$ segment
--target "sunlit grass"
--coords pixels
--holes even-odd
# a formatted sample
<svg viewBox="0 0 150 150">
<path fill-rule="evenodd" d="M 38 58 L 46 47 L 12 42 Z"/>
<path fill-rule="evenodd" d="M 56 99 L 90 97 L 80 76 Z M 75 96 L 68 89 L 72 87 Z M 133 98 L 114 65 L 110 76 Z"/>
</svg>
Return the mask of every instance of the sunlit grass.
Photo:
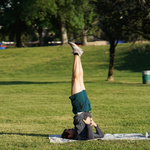
<svg viewBox="0 0 150 150">
<path fill-rule="evenodd" d="M 128 149 L 149 149 L 149 141 L 143 141 L 82 141 L 66 144 L 53 144 L 49 142 L 48 135 L 51 134 L 61 134 L 64 128 L 68 128 L 73 127 L 73 115 L 70 101 L 68 97 L 70 96 L 71 79 L 73 56 L 71 53 L 71 48 L 68 46 L 57 46 L 55 47 L 23 48 L 7 49 L 0 52 L 0 147 L 2 150 L 9 149 L 39 149 L 43 150 L 50 149 Z M 150 125 L 150 104 L 149 97 L 150 86 L 142 84 L 142 76 L 141 71 L 147 69 L 150 64 L 147 60 L 149 59 L 149 51 L 144 49 L 145 45 L 136 45 L 132 48 L 130 44 L 124 44 L 118 46 L 116 50 L 115 69 L 114 74 L 115 82 L 107 82 L 108 63 L 109 57 L 108 46 L 96 46 L 82 47 L 85 52 L 82 57 L 84 71 L 85 83 L 88 95 L 92 105 L 92 115 L 94 119 L 99 125 L 104 133 L 141 133 L 150 132 L 149 123 Z M 142 65 L 142 60 L 147 63 Z M 141 62 L 137 61 L 140 57 Z"/>
</svg>

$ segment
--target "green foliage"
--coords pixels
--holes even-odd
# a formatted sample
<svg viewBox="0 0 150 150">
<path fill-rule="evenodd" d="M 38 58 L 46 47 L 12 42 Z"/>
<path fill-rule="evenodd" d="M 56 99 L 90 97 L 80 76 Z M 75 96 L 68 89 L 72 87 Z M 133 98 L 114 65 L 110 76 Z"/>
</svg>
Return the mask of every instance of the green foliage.
<svg viewBox="0 0 150 150">
<path fill-rule="evenodd" d="M 44 22 L 43 25 L 44 28 L 44 23 L 45 23 L 47 19 L 48 22 L 47 18 L 49 19 L 51 16 L 56 14 L 57 7 L 55 1 L 56 0 L 45 0 L 47 1 L 43 0 L 37 0 L 35 1 L 34 2 L 34 3 L 31 8 L 32 9 L 32 13 L 30 13 L 30 17 L 32 18 L 31 23 L 32 21 L 32 20 L 41 21 L 41 23 Z"/>
<path fill-rule="evenodd" d="M 83 13 L 81 9 L 80 2 L 79 0 L 58 0 L 60 1 L 56 1 L 57 7 L 57 17 L 59 21 L 61 21 L 66 22 L 67 26 L 72 25 L 70 26 L 75 27 L 79 29 L 79 28 L 83 28 Z"/>
<path fill-rule="evenodd" d="M 10 0 L 2 0 L 1 2 L 0 0 L 1 12 L 2 14 L 0 20 L 1 18 L 1 23 L 2 27 L 1 32 L 5 35 L 10 35 L 8 36 L 13 37 L 13 41 L 14 39 L 17 43 L 17 47 L 18 45 L 19 47 L 23 44 L 21 44 L 21 37 L 22 33 L 26 33 L 30 30 L 29 29 L 27 22 L 28 18 L 30 15 L 31 11 L 31 7 L 33 3 L 33 0 L 18 0 L 14 1 Z"/>
<path fill-rule="evenodd" d="M 97 5 L 98 15 L 99 13 L 100 26 L 101 28 L 104 32 L 105 33 L 108 40 L 114 39 L 117 40 L 122 39 L 126 39 L 133 34 L 138 35 L 142 34 L 141 30 L 142 26 L 142 21 L 143 15 L 144 15 L 142 6 L 140 1 L 134 0 L 135 1 L 126 0 L 128 1 L 122 0 L 121 1 L 115 0 L 98 0 Z"/>
<path fill-rule="evenodd" d="M 131 141 L 127 140 L 115 141 L 103 141 L 99 140 L 91 141 L 83 141 L 61 144 L 53 144 L 49 142 L 48 135 L 51 134 L 62 134 L 63 129 L 73 127 L 73 115 L 70 100 L 69 100 L 71 84 L 71 77 L 73 58 L 70 46 L 58 46 L 56 47 L 19 48 L 12 49 L 10 48 L 0 52 L 0 106 L 0 148 L 4 150 L 7 149 L 44 150 L 55 149 L 89 149 L 93 150 L 96 149 L 115 149 L 119 150 L 126 149 L 126 150 L 149 149 L 149 141 Z M 144 60 L 149 60 L 149 44 L 137 44 L 132 47 L 131 44 L 119 44 L 116 53 L 116 68 L 115 72 L 116 82 L 106 82 L 106 77 L 108 65 L 108 60 L 109 54 L 108 50 L 109 46 L 94 46 L 82 47 L 84 50 L 82 57 L 86 89 L 92 105 L 92 115 L 94 119 L 99 125 L 104 133 L 141 133 L 150 132 L 149 123 L 150 125 L 150 104 L 149 97 L 150 85 L 142 85 L 142 76 L 141 71 L 150 66 L 150 62 Z"/>
<path fill-rule="evenodd" d="M 134 40 L 138 40 L 136 39 L 141 35 L 143 35 L 142 28 L 142 21 L 145 16 L 145 13 L 143 13 L 143 7 L 142 7 L 144 3 L 140 1 L 134 0 L 97 0 L 96 4 L 97 8 L 97 12 L 99 15 L 99 26 L 102 31 L 103 31 L 105 36 L 104 36 L 106 40 L 110 41 L 110 61 L 108 75 L 108 79 L 109 81 L 113 81 L 114 64 L 115 48 L 117 45 L 119 40 L 126 40 L 130 39 L 134 37 Z"/>
<path fill-rule="evenodd" d="M 149 40 L 149 17 L 150 13 L 149 4 L 149 0 L 113 0 L 59 0 L 0 0 L 0 25 L 2 25 L 2 29 L 0 29 L 0 33 L 1 37 L 6 39 L 8 38 L 4 36 L 9 36 L 9 40 L 17 41 L 17 45 L 21 47 L 21 36 L 27 35 L 28 36 L 31 32 L 35 32 L 35 28 L 38 32 L 44 28 L 45 28 L 59 36 L 60 36 L 60 32 L 61 22 L 65 24 L 69 35 L 73 34 L 76 36 L 81 36 L 82 31 L 86 31 L 85 33 L 93 34 L 95 31 L 95 25 L 99 17 L 100 24 L 99 22 L 100 27 L 98 32 L 101 32 L 101 29 L 105 34 L 104 38 L 108 40 L 112 39 L 129 39 L 136 40 L 140 35 Z"/>
<path fill-rule="evenodd" d="M 0 2 L 0 4 L 2 11 L 1 13 L 3 14 L 1 18 L 2 29 L 1 32 L 7 35 L 14 36 L 12 37 L 16 37 L 16 41 L 18 46 L 21 46 L 21 37 L 23 33 L 27 33 L 28 34 L 34 31 L 34 30 L 33 26 L 44 27 L 50 26 L 49 19 L 51 16 L 55 14 L 56 10 L 56 5 L 54 0 L 47 0 L 49 1 L 41 0 L 21 0 L 14 1 L 4 0 Z"/>
<path fill-rule="evenodd" d="M 143 13 L 145 14 L 145 18 L 144 16 L 142 20 L 142 25 L 143 37 L 149 40 L 150 38 L 150 26 L 149 28 L 150 20 L 150 4 L 148 0 L 146 0 L 144 4 L 143 5 L 143 9 L 144 9 Z"/>
</svg>

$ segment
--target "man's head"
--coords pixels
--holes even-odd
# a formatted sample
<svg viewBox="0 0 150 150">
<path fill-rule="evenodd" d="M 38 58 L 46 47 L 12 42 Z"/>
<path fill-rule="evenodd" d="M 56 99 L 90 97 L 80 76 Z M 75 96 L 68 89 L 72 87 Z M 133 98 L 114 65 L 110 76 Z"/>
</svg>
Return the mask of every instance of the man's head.
<svg viewBox="0 0 150 150">
<path fill-rule="evenodd" d="M 64 138 L 73 139 L 75 132 L 75 130 L 73 129 L 65 129 L 62 134 L 61 137 Z"/>
</svg>

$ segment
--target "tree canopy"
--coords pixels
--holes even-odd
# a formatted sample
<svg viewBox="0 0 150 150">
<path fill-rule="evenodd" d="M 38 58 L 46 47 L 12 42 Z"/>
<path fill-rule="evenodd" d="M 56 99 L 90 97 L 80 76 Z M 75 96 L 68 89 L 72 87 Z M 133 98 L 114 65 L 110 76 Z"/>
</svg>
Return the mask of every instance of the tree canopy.
<svg viewBox="0 0 150 150">
<path fill-rule="evenodd" d="M 3 27 L 0 31 L 8 35 L 12 39 L 15 37 L 17 44 L 17 46 L 21 46 L 21 37 L 23 33 L 29 34 L 30 31 L 36 29 L 39 34 L 39 41 L 41 40 L 42 32 L 44 28 L 48 28 L 52 31 L 56 33 L 61 33 L 62 44 L 68 43 L 68 35 L 71 33 L 82 33 L 83 37 L 83 44 L 87 45 L 86 44 L 86 37 L 87 33 L 91 28 L 97 20 L 99 26 L 99 30 L 103 31 L 105 39 L 110 40 L 108 41 L 123 39 L 128 39 L 132 36 L 135 37 L 139 37 L 136 35 L 141 35 L 149 40 L 149 24 L 150 5 L 148 0 L 82 0 L 84 1 L 76 0 L 1 0 L 0 3 L 0 25 Z"/>
<path fill-rule="evenodd" d="M 113 73 L 114 67 L 115 47 L 116 47 L 119 40 L 126 40 L 130 38 L 132 36 L 138 37 L 139 35 L 143 35 L 142 28 L 143 26 L 142 21 L 144 17 L 145 19 L 145 7 L 144 9 L 145 2 L 138 0 L 140 1 L 134 0 L 98 0 L 96 3 L 97 9 L 97 13 L 99 16 L 99 28 L 104 32 L 106 40 L 110 41 L 110 59 L 108 75 L 108 79 L 109 81 L 113 81 L 114 80 Z"/>
<path fill-rule="evenodd" d="M 110 57 L 108 75 L 107 81 L 113 81 L 114 79 L 113 75 L 114 69 L 115 49 L 117 45 L 119 40 L 137 40 L 141 36 L 146 39 L 150 40 L 150 5 L 149 0 L 81 0 L 83 1 L 77 0 L 0 0 L 0 24 L 1 28 L 0 31 L 1 35 L 5 36 L 5 35 L 9 36 L 9 40 L 15 41 L 17 47 L 22 47 L 22 37 L 24 33 L 27 36 L 32 33 L 38 34 L 39 40 L 39 45 L 43 45 L 43 31 L 46 30 L 58 36 L 61 40 L 62 44 L 68 43 L 68 36 L 74 39 L 78 34 L 82 35 L 82 42 L 85 46 L 87 42 L 87 35 L 90 30 L 91 32 L 94 25 L 96 30 L 97 29 L 103 33 L 102 38 L 110 42 L 110 46 L 109 51 Z"/>
<path fill-rule="evenodd" d="M 22 33 L 28 32 L 28 23 L 27 21 L 30 14 L 33 2 L 33 0 L 3 0 L 1 1 L 0 2 L 1 14 L 0 19 L 1 21 L 2 29 L 1 29 L 4 34 L 7 34 L 11 36 L 9 37 L 15 37 L 16 39 L 17 44 L 16 45 L 17 47 L 21 47 L 22 46 L 21 41 L 21 37 Z"/>
</svg>

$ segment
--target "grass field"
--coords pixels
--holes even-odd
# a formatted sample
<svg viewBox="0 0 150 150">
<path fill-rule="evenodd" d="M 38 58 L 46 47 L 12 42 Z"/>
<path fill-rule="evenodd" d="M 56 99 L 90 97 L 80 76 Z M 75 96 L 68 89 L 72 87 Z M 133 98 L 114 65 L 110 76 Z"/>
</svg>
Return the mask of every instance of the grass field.
<svg viewBox="0 0 150 150">
<path fill-rule="evenodd" d="M 61 134 L 64 129 L 67 128 L 73 127 L 73 116 L 70 100 L 69 101 L 70 92 L 73 57 L 70 46 L 58 46 L 54 47 L 20 48 L 12 48 L 0 51 L 0 150 L 21 150 L 25 149 L 30 150 L 54 150 L 58 149 L 71 150 L 71 149 L 78 150 L 120 150 L 124 149 L 129 150 L 146 150 L 150 149 L 150 145 L 149 141 L 130 141 L 126 140 L 120 141 L 81 141 L 64 144 L 53 144 L 49 142 L 48 135 L 51 134 Z M 108 72 L 109 46 L 94 46 L 82 47 L 85 52 L 82 57 L 82 61 L 84 70 L 85 84 L 90 101 L 92 105 L 92 116 L 95 121 L 101 128 L 104 133 L 141 133 L 150 132 L 150 85 L 146 84 L 142 84 L 142 75 L 141 71 L 150 69 L 150 45 L 142 44 L 137 44 L 133 46 L 130 44 L 121 44 L 116 47 L 115 69 L 114 74 L 115 82 L 110 82 L 106 81 Z"/>
</svg>

